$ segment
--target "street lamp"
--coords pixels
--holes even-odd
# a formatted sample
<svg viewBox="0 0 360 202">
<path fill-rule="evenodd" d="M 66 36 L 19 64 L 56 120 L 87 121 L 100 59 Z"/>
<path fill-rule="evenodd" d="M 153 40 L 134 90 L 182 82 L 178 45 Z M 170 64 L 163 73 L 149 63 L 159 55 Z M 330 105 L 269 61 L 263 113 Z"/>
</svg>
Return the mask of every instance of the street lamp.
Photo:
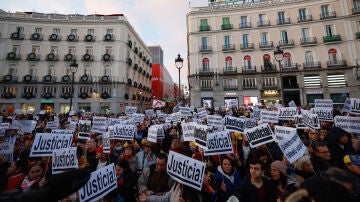
<svg viewBox="0 0 360 202">
<path fill-rule="evenodd" d="M 69 113 L 72 109 L 72 101 L 74 89 L 74 82 L 75 72 L 76 74 L 78 67 L 78 63 L 77 65 L 76 60 L 72 60 L 74 61 L 70 64 L 70 70 L 72 74 L 71 90 L 70 97 L 70 104 Z"/>
<path fill-rule="evenodd" d="M 276 61 L 277 61 L 279 65 L 280 77 L 280 83 L 281 87 L 280 85 L 281 93 L 281 100 L 282 104 L 286 104 L 282 102 L 284 101 L 283 99 L 284 95 L 282 94 L 284 94 L 282 80 L 282 74 L 281 61 L 283 60 L 284 54 L 283 50 L 282 50 L 278 45 L 274 51 L 274 57 Z"/>
<path fill-rule="evenodd" d="M 354 60 L 356 61 L 356 67 L 354 69 L 354 75 L 355 75 L 357 80 L 360 80 L 360 63 L 359 65 L 360 59 L 359 59 Z"/>
<path fill-rule="evenodd" d="M 181 99 L 181 98 L 180 81 L 180 71 L 183 66 L 183 57 L 182 59 L 179 53 L 177 57 L 175 60 L 175 64 L 177 69 L 178 69 L 179 73 L 179 103 Z"/>
</svg>

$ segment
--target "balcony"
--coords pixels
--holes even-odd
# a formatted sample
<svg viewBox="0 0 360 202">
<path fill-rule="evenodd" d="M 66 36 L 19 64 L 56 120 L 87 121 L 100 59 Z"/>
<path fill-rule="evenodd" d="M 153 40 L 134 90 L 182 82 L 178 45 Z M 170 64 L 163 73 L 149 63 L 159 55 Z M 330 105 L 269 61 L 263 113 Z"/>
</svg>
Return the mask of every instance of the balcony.
<svg viewBox="0 0 360 202">
<path fill-rule="evenodd" d="M 104 37 L 103 41 L 108 42 L 113 42 L 115 38 L 116 37 L 112 34 L 106 34 Z"/>
<path fill-rule="evenodd" d="M 76 55 L 74 55 L 70 53 L 69 53 L 65 55 L 64 56 L 64 61 L 74 61 L 72 60 L 76 59 Z"/>
<path fill-rule="evenodd" d="M 318 44 L 317 43 L 317 38 L 315 37 L 310 37 L 306 38 L 301 38 L 300 41 L 300 45 L 305 46 L 309 46 Z"/>
<path fill-rule="evenodd" d="M 93 80 L 92 76 L 86 75 L 82 75 L 79 80 L 79 82 L 84 83 L 91 83 Z"/>
<path fill-rule="evenodd" d="M 24 40 L 25 36 L 23 33 L 15 32 L 11 34 L 10 39 L 15 40 Z"/>
<path fill-rule="evenodd" d="M 260 42 L 259 44 L 259 48 L 262 49 L 273 49 L 274 48 L 273 43 L 273 41 L 268 41 L 266 42 Z"/>
<path fill-rule="evenodd" d="M 3 83 L 4 82 L 10 83 L 17 82 L 18 78 L 17 76 L 13 76 L 8 74 L 9 75 L 4 75 L 2 79 Z"/>
<path fill-rule="evenodd" d="M 233 29 L 233 25 L 231 24 L 222 24 L 221 27 L 222 30 L 229 30 Z"/>
<path fill-rule="evenodd" d="M 347 66 L 347 64 L 346 60 L 337 60 L 333 61 L 327 61 L 327 67 L 330 68 L 345 67 Z"/>
<path fill-rule="evenodd" d="M 243 66 L 242 68 L 242 72 L 245 73 L 256 73 L 256 66 Z"/>
<path fill-rule="evenodd" d="M 291 64 L 283 64 L 282 67 L 282 71 L 286 71 L 287 72 L 291 71 L 295 71 L 299 70 L 300 65 L 297 63 L 293 63 Z"/>
<path fill-rule="evenodd" d="M 199 52 L 202 53 L 211 53 L 212 51 L 212 46 L 200 46 L 199 48 Z"/>
<path fill-rule="evenodd" d="M 341 41 L 341 36 L 339 35 L 332 35 L 330 36 L 325 36 L 323 37 L 323 41 L 324 43 L 337 42 Z"/>
<path fill-rule="evenodd" d="M 355 7 L 357 8 L 352 8 L 352 14 L 360 14 L 360 7 Z"/>
<path fill-rule="evenodd" d="M 303 63 L 303 66 L 304 70 L 317 70 L 321 69 L 321 62 L 314 61 L 316 62 L 307 62 Z"/>
<path fill-rule="evenodd" d="M 356 32 L 356 39 L 360 39 L 360 32 Z"/>
<path fill-rule="evenodd" d="M 87 62 L 92 62 L 94 60 L 94 56 L 89 54 L 84 54 L 81 59 L 82 61 Z"/>
<path fill-rule="evenodd" d="M 231 74 L 237 74 L 238 72 L 237 71 L 237 67 L 224 67 L 223 69 L 223 73 L 228 75 Z"/>
<path fill-rule="evenodd" d="M 9 52 L 7 55 L 6 59 L 9 60 L 21 60 L 21 54 L 20 54 L 13 52 Z"/>
<path fill-rule="evenodd" d="M 305 15 L 307 16 L 302 16 L 297 18 L 299 23 L 302 22 L 306 22 L 314 20 L 312 19 L 312 15 Z"/>
<path fill-rule="evenodd" d="M 257 86 L 255 85 L 245 85 L 247 86 L 243 86 L 243 90 L 257 90 Z"/>
<path fill-rule="evenodd" d="M 96 40 L 96 36 L 95 36 L 92 34 L 87 34 L 84 38 L 84 42 L 94 42 Z"/>
<path fill-rule="evenodd" d="M 43 39 L 43 34 L 39 33 L 33 33 L 30 38 L 30 40 L 37 41 L 42 41 Z"/>
<path fill-rule="evenodd" d="M 199 69 L 199 75 L 214 75 L 214 68 L 201 68 L 203 69 Z"/>
<path fill-rule="evenodd" d="M 78 97 L 82 99 L 86 99 L 90 97 L 89 95 L 90 94 L 86 92 L 82 92 L 78 94 Z"/>
<path fill-rule="evenodd" d="M 2 98 L 7 99 L 16 98 L 16 95 L 10 92 L 5 92 L 1 94 Z"/>
<path fill-rule="evenodd" d="M 258 21 L 257 23 L 258 27 L 261 27 L 270 26 L 270 21 L 268 20 L 264 20 L 262 21 Z"/>
<path fill-rule="evenodd" d="M 28 83 L 36 83 L 38 81 L 38 77 L 36 76 L 29 75 L 25 75 L 23 78 L 23 82 Z"/>
<path fill-rule="evenodd" d="M 61 35 L 56 34 L 53 34 L 49 35 L 49 41 L 61 41 L 61 37 L 62 39 Z"/>
<path fill-rule="evenodd" d="M 336 17 L 336 13 L 337 12 L 333 11 L 332 12 L 320 13 L 320 18 L 321 20 L 326 19 L 335 18 Z"/>
<path fill-rule="evenodd" d="M 46 75 L 45 77 L 44 75 L 42 81 L 46 83 L 55 83 L 57 79 L 57 77 L 55 76 L 50 75 Z"/>
<path fill-rule="evenodd" d="M 77 42 L 79 38 L 79 36 L 75 34 L 69 34 L 67 37 L 67 41 L 72 42 Z"/>
<path fill-rule="evenodd" d="M 251 22 L 243 22 L 239 24 L 239 27 L 242 28 L 251 28 Z"/>
<path fill-rule="evenodd" d="M 261 65 L 261 72 L 264 73 L 277 72 L 276 65 L 272 64 L 267 64 L 269 65 Z"/>
<path fill-rule="evenodd" d="M 99 82 L 100 83 L 112 83 L 110 82 L 115 81 L 116 78 L 108 75 L 105 75 L 97 77 L 97 79 Z"/>
<path fill-rule="evenodd" d="M 45 92 L 43 93 L 42 93 L 41 97 L 47 99 L 55 98 L 55 93 L 53 92 Z"/>
<path fill-rule="evenodd" d="M 222 51 L 234 51 L 235 49 L 235 44 L 227 44 L 222 46 Z"/>
<path fill-rule="evenodd" d="M 277 21 L 277 25 L 288 24 L 292 23 L 291 22 L 290 18 L 286 18 L 282 19 L 278 19 Z"/>
<path fill-rule="evenodd" d="M 62 76 L 61 82 L 68 83 L 70 83 L 72 80 L 73 79 L 72 76 L 68 75 L 63 75 L 65 76 Z M 75 80 L 75 77 L 74 78 Z"/>
<path fill-rule="evenodd" d="M 213 87 L 201 87 L 201 91 L 213 91 Z"/>
<path fill-rule="evenodd" d="M 292 39 L 288 39 L 290 40 L 285 40 L 279 41 L 279 46 L 282 47 L 293 47 L 294 45 L 294 40 Z"/>
<path fill-rule="evenodd" d="M 254 50 L 254 43 L 242 43 L 244 44 L 240 44 L 240 49 L 243 51 L 249 51 Z"/>
<path fill-rule="evenodd" d="M 210 31 L 210 26 L 208 25 L 202 25 L 204 26 L 199 26 L 199 31 Z"/>
<path fill-rule="evenodd" d="M 222 90 L 226 91 L 233 90 L 238 90 L 238 86 L 236 85 L 227 85 L 223 87 L 224 89 Z"/>
<path fill-rule="evenodd" d="M 103 61 L 107 61 L 108 62 L 113 60 L 113 55 L 111 55 L 107 53 L 103 55 L 102 58 Z"/>
<path fill-rule="evenodd" d="M 25 92 L 22 94 L 22 98 L 29 99 L 37 97 L 36 96 L 34 92 Z"/>
<path fill-rule="evenodd" d="M 50 53 L 46 55 L 46 61 L 58 61 L 59 59 L 59 55 L 56 54 L 56 56 L 54 53 Z"/>
<path fill-rule="evenodd" d="M 29 53 L 28 55 L 27 53 L 27 57 L 26 60 L 31 61 L 39 61 L 40 59 L 40 54 L 33 53 Z"/>
</svg>

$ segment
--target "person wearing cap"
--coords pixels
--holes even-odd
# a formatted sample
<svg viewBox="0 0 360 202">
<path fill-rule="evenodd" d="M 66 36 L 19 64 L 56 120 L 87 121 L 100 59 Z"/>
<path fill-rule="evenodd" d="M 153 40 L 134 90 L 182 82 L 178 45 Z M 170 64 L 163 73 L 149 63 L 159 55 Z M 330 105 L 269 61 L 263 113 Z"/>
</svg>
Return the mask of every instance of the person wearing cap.
<svg viewBox="0 0 360 202">
<path fill-rule="evenodd" d="M 135 173 L 137 168 L 137 162 L 138 162 L 136 154 L 135 156 L 134 146 L 130 143 L 126 142 L 123 146 L 124 147 L 124 151 L 123 154 L 120 155 L 118 159 L 119 160 L 125 159 L 126 160 L 129 162 L 130 169 L 131 169 L 133 173 Z"/>
<path fill-rule="evenodd" d="M 151 148 L 151 143 L 146 140 L 147 139 L 142 139 L 141 144 L 142 142 L 143 148 L 143 149 L 137 153 L 136 152 L 137 160 L 137 168 L 136 172 L 138 176 L 139 175 L 142 173 L 143 169 L 147 168 L 152 165 L 156 163 L 156 157 L 154 153 L 152 153 Z"/>
<path fill-rule="evenodd" d="M 108 165 L 109 163 L 107 156 L 108 155 L 104 153 L 103 148 L 102 146 L 95 148 L 96 155 L 96 159 L 98 159 L 98 164 L 97 162 L 96 170 L 98 170 Z"/>
<path fill-rule="evenodd" d="M 287 167 L 285 163 L 281 161 L 277 160 L 270 165 L 271 177 L 271 179 L 275 182 L 277 190 L 277 195 L 280 200 L 280 201 L 284 201 L 290 194 L 296 191 L 295 183 L 295 179 L 288 175 L 286 171 Z"/>
</svg>

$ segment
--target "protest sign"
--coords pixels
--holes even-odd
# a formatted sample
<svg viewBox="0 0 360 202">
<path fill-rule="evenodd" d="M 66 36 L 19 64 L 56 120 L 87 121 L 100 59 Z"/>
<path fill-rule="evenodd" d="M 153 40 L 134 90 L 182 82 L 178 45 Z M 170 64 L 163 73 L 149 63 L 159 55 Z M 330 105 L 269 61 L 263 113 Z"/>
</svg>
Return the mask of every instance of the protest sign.
<svg viewBox="0 0 360 202">
<path fill-rule="evenodd" d="M 331 108 L 323 108 L 317 107 L 319 108 L 311 108 L 313 109 L 313 113 L 318 115 L 318 119 L 321 121 L 324 121 L 333 122 L 333 109 Z"/>
<path fill-rule="evenodd" d="M 205 156 L 212 155 L 217 155 L 222 154 L 233 153 L 233 149 L 231 139 L 229 133 L 229 131 L 222 131 L 214 133 L 209 133 L 207 136 L 207 149 L 203 151 Z"/>
<path fill-rule="evenodd" d="M 277 111 L 272 111 L 262 110 L 260 113 L 261 120 L 264 122 L 269 123 L 278 123 L 279 117 L 279 112 Z"/>
<path fill-rule="evenodd" d="M 350 98 L 346 98 L 345 103 L 344 101 L 344 105 L 342 111 L 344 113 L 349 113 L 350 112 L 351 104 L 351 99 Z"/>
<path fill-rule="evenodd" d="M 115 124 L 112 136 L 111 140 L 112 139 L 129 140 L 131 140 L 130 141 L 134 139 L 134 136 L 137 131 L 137 127 L 134 125 L 129 125 L 119 124 Z"/>
<path fill-rule="evenodd" d="M 89 120 L 79 120 L 78 125 L 78 139 L 90 139 L 91 123 L 91 121 Z"/>
<path fill-rule="evenodd" d="M 245 134 L 248 140 L 249 144 L 251 148 L 254 148 L 261 145 L 274 141 L 273 133 L 268 123 L 264 123 L 256 127 L 249 129 L 245 131 Z"/>
<path fill-rule="evenodd" d="M 197 123 L 193 122 L 191 122 L 185 123 L 185 122 L 181 124 L 182 128 L 183 135 L 184 141 L 194 141 L 194 134 L 195 124 Z"/>
<path fill-rule="evenodd" d="M 261 114 L 261 109 L 256 108 L 255 110 L 255 107 L 252 113 L 250 113 L 250 118 L 257 120 L 260 120 L 260 114 L 261 116 L 260 112 Z"/>
<path fill-rule="evenodd" d="M 190 116 L 191 116 L 191 111 L 189 107 L 181 107 L 180 105 L 179 109 L 180 113 L 180 117 L 183 118 Z"/>
<path fill-rule="evenodd" d="M 0 123 L 0 136 L 4 136 L 5 134 L 5 130 L 10 128 L 10 123 Z"/>
<path fill-rule="evenodd" d="M 296 128 L 285 127 L 279 126 L 275 126 L 275 140 L 286 157 L 289 162 L 292 163 L 299 159 L 300 158 L 304 155 L 307 149 L 307 148 L 303 143 L 300 138 L 297 134 Z"/>
<path fill-rule="evenodd" d="M 206 140 L 207 132 L 207 128 L 209 128 L 205 125 L 202 125 L 196 124 L 194 128 L 194 136 L 195 144 L 200 147 L 204 149 L 208 148 L 207 147 L 207 138 Z"/>
<path fill-rule="evenodd" d="M 12 128 L 15 129 L 19 129 L 19 131 L 18 132 L 22 134 L 21 132 L 26 133 L 33 133 L 31 132 L 35 129 L 37 122 L 33 120 L 13 120 L 12 123 Z"/>
<path fill-rule="evenodd" d="M 49 129 L 57 129 L 58 127 L 58 123 L 54 121 L 48 121 L 46 125 L 46 128 Z"/>
<path fill-rule="evenodd" d="M 334 121 L 335 126 L 339 127 L 343 129 L 348 132 L 359 133 L 360 133 L 360 117 L 341 116 L 335 116 Z"/>
<path fill-rule="evenodd" d="M 360 115 L 360 99 L 356 98 L 351 98 L 350 111 L 349 113 L 352 114 L 356 115 Z"/>
<path fill-rule="evenodd" d="M 177 123 L 182 121 L 181 120 L 180 112 L 175 112 L 177 113 L 173 113 L 168 116 L 169 118 L 170 116 L 170 119 L 173 123 L 174 125 L 175 123 L 175 127 Z"/>
<path fill-rule="evenodd" d="M 104 134 L 103 132 L 102 139 L 103 153 L 110 153 L 110 136 L 109 132 L 105 132 Z"/>
<path fill-rule="evenodd" d="M 91 132 L 102 133 L 106 132 L 107 126 L 107 117 L 104 117 L 94 116 L 92 120 L 92 123 Z"/>
<path fill-rule="evenodd" d="M 169 151 L 169 154 L 167 164 L 167 172 L 173 179 L 182 184 L 184 184 L 193 188 L 197 190 L 201 191 L 205 172 L 205 163 L 191 158 L 181 154 L 171 151 Z"/>
<path fill-rule="evenodd" d="M 137 123 L 141 123 L 142 124 L 144 120 L 145 116 L 144 114 L 133 113 L 131 116 L 131 117 L 133 120 L 133 122 Z"/>
<path fill-rule="evenodd" d="M 137 109 L 136 107 L 132 106 L 126 106 L 125 109 L 125 114 L 129 116 L 130 115 L 134 113 L 136 113 Z"/>
<path fill-rule="evenodd" d="M 289 107 L 297 107 L 297 106 L 294 100 L 292 100 L 288 103 Z"/>
<path fill-rule="evenodd" d="M 108 118 L 108 121 L 107 125 L 109 126 L 113 126 L 117 124 L 120 124 L 121 123 L 121 119 L 118 119 L 121 117 L 117 118 Z"/>
<path fill-rule="evenodd" d="M 80 202 L 84 202 L 97 201 L 107 194 L 113 190 L 117 188 L 117 180 L 115 172 L 115 168 L 114 163 L 111 164 L 95 171 L 91 173 L 90 179 L 87 182 L 83 187 L 79 189 L 78 194 L 79 192 L 79 196 Z"/>
<path fill-rule="evenodd" d="M 244 132 L 246 124 L 245 123 L 245 118 L 240 118 L 229 116 L 225 116 L 223 120 L 224 125 L 226 130 L 232 131 L 233 132 L 237 131 Z"/>
<path fill-rule="evenodd" d="M 306 110 L 302 110 L 302 120 L 304 124 L 308 127 L 313 130 L 318 129 L 320 129 L 320 125 L 319 121 L 318 116 L 317 114 L 312 114 L 308 111 Z"/>
<path fill-rule="evenodd" d="M 54 129 L 50 132 L 53 134 L 58 134 L 59 135 L 64 134 L 68 134 L 73 135 L 74 131 L 73 130 L 61 129 Z"/>
<path fill-rule="evenodd" d="M 208 115 L 206 109 L 204 108 L 197 108 L 197 112 L 198 118 L 204 120 L 202 119 L 206 119 Z"/>
<path fill-rule="evenodd" d="M 164 139 L 165 137 L 165 130 L 166 126 L 165 128 L 164 124 L 159 124 L 159 127 L 157 133 L 157 139 Z"/>
<path fill-rule="evenodd" d="M 159 127 L 159 125 L 152 125 L 148 130 L 148 135 L 147 140 L 154 143 L 157 143 L 157 135 Z"/>
<path fill-rule="evenodd" d="M 297 130 L 298 129 L 304 129 L 308 128 L 303 121 L 302 116 L 303 115 L 298 115 L 294 116 L 294 118 Z"/>
<path fill-rule="evenodd" d="M 328 108 L 333 110 L 333 100 L 331 99 L 315 99 L 314 103 L 314 107 L 317 108 Z"/>
<path fill-rule="evenodd" d="M 278 119 L 281 120 L 294 120 L 294 116 L 298 114 L 298 110 L 297 107 L 285 107 L 281 108 L 278 108 L 279 115 Z"/>
<path fill-rule="evenodd" d="M 6 138 L 0 145 L 0 155 L 2 155 L 7 162 L 12 163 L 13 161 L 14 146 L 16 141 L 14 135 L 13 138 L 11 137 Z"/>
<path fill-rule="evenodd" d="M 57 149 L 61 149 L 70 148 L 71 146 L 73 134 L 62 134 L 60 135 L 52 133 L 36 133 L 35 137 L 31 150 L 29 157 L 48 156 L 52 156 L 52 154 L 53 150 Z"/>
<path fill-rule="evenodd" d="M 75 169 L 79 168 L 78 167 L 77 148 L 78 147 L 73 147 L 69 148 L 61 149 L 56 149 L 53 151 L 52 158 L 52 174 L 56 174 Z"/>
<path fill-rule="evenodd" d="M 153 109 L 148 109 L 150 110 L 145 110 L 145 115 L 150 117 L 154 117 L 155 114 Z"/>
<path fill-rule="evenodd" d="M 223 130 L 222 118 L 223 120 L 222 116 L 216 115 L 208 115 L 207 118 L 207 124 L 208 126 L 212 126 L 216 128 L 218 130 Z"/>
</svg>

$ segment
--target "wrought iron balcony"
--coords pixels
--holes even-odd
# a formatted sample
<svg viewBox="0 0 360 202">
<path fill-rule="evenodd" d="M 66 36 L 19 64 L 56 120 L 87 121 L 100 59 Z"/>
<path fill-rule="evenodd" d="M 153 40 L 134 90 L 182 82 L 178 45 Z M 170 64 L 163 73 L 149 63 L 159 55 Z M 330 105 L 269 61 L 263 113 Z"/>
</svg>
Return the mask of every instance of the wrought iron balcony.
<svg viewBox="0 0 360 202">
<path fill-rule="evenodd" d="M 200 46 L 199 48 L 199 52 L 204 53 L 212 52 L 212 46 Z"/>
<path fill-rule="evenodd" d="M 269 65 L 261 65 L 261 71 L 264 72 L 277 72 L 277 70 L 276 65 L 272 64 L 267 64 Z"/>
<path fill-rule="evenodd" d="M 77 42 L 79 38 L 79 36 L 75 34 L 69 34 L 67 37 L 67 41 L 73 42 Z"/>
<path fill-rule="evenodd" d="M 312 15 L 305 15 L 307 16 L 302 16 L 297 18 L 298 20 L 298 22 L 303 22 L 312 21 L 313 19 L 312 20 Z"/>
<path fill-rule="evenodd" d="M 52 53 L 50 53 L 46 55 L 46 61 L 58 61 L 59 59 L 59 55 Z"/>
<path fill-rule="evenodd" d="M 346 60 L 336 60 L 334 61 L 327 61 L 327 67 L 331 68 L 332 67 L 346 67 L 347 65 L 347 64 Z"/>
<path fill-rule="evenodd" d="M 223 73 L 226 74 L 237 74 L 238 72 L 237 71 L 237 67 L 231 66 L 233 67 L 224 67 L 223 69 Z"/>
<path fill-rule="evenodd" d="M 278 19 L 277 22 L 278 25 L 285 24 L 290 24 L 291 22 L 290 18 L 286 18 L 282 19 Z"/>
<path fill-rule="evenodd" d="M 238 90 L 238 86 L 236 85 L 225 85 L 224 87 L 223 85 L 224 91 L 233 90 Z"/>
<path fill-rule="evenodd" d="M 360 7 L 354 7 L 356 8 L 352 8 L 352 14 L 359 14 L 360 12 Z"/>
<path fill-rule="evenodd" d="M 289 47 L 294 46 L 294 40 L 292 39 L 288 39 L 290 40 L 285 40 L 279 41 L 279 46 L 282 47 Z"/>
<path fill-rule="evenodd" d="M 57 77 L 55 76 L 50 75 L 46 75 L 44 76 L 43 77 L 43 82 L 50 83 L 55 83 L 57 79 Z"/>
<path fill-rule="evenodd" d="M 40 59 L 40 54 L 33 53 L 29 53 L 28 55 L 27 53 L 27 58 L 25 58 L 29 61 L 39 61 Z"/>
<path fill-rule="evenodd" d="M 360 32 L 356 32 L 356 39 L 360 39 Z"/>
<path fill-rule="evenodd" d="M 317 43 L 317 38 L 315 37 L 309 37 L 307 38 L 301 38 L 300 40 L 300 44 L 303 45 L 316 45 Z"/>
<path fill-rule="evenodd" d="M 240 48 L 242 51 L 253 50 L 254 50 L 254 43 L 242 43 L 244 44 L 240 44 Z"/>
<path fill-rule="evenodd" d="M 201 87 L 201 91 L 213 91 L 213 87 Z"/>
<path fill-rule="evenodd" d="M 222 30 L 228 30 L 233 29 L 233 25 L 231 24 L 222 24 L 221 27 Z"/>
<path fill-rule="evenodd" d="M 107 34 L 105 35 L 104 36 L 103 41 L 111 42 L 115 40 L 115 36 L 112 34 Z"/>
<path fill-rule="evenodd" d="M 283 64 L 282 67 L 282 71 L 297 71 L 299 69 L 300 65 L 297 63 L 293 63 L 289 64 Z"/>
<path fill-rule="evenodd" d="M 214 68 L 202 68 L 200 69 L 199 70 L 199 75 L 214 75 Z"/>
<path fill-rule="evenodd" d="M 256 73 L 256 66 L 243 66 L 242 68 L 242 72 L 245 73 Z"/>
<path fill-rule="evenodd" d="M 260 42 L 259 45 L 260 49 L 273 49 L 274 48 L 273 41 L 267 41 L 265 42 Z"/>
<path fill-rule="evenodd" d="M 9 75 L 4 75 L 2 79 L 3 82 L 14 83 L 12 82 L 17 82 L 18 80 L 18 76 L 14 76 L 7 74 Z"/>
<path fill-rule="evenodd" d="M 222 51 L 234 51 L 235 49 L 235 44 L 226 44 L 222 46 Z"/>
<path fill-rule="evenodd" d="M 199 26 L 199 31 L 210 31 L 210 26 L 208 25 L 202 25 L 204 26 Z"/>
<path fill-rule="evenodd" d="M 21 54 L 20 54 L 13 52 L 9 52 L 7 55 L 6 59 L 9 60 L 21 60 Z"/>
<path fill-rule="evenodd" d="M 244 86 L 242 87 L 244 91 L 245 90 L 256 90 L 257 89 L 257 85 L 253 85 L 249 86 Z"/>
<path fill-rule="evenodd" d="M 53 34 L 49 35 L 49 41 L 61 41 L 62 36 L 58 34 Z"/>
<path fill-rule="evenodd" d="M 38 41 L 42 41 L 43 39 L 43 34 L 39 33 L 33 33 L 30 38 L 30 40 Z"/>
<path fill-rule="evenodd" d="M 10 39 L 15 40 L 24 40 L 25 36 L 25 34 L 17 32 L 15 32 L 11 34 Z"/>
<path fill-rule="evenodd" d="M 243 22 L 239 24 L 239 27 L 242 28 L 251 28 L 251 22 Z"/>
<path fill-rule="evenodd" d="M 341 41 L 341 36 L 339 35 L 333 35 L 329 36 L 324 36 L 323 39 L 324 43 L 335 42 Z"/>
<path fill-rule="evenodd" d="M 306 70 L 314 70 L 314 69 L 316 70 L 321 69 L 321 62 L 315 61 L 316 62 L 312 61 L 314 62 L 307 62 L 303 63 L 303 68 Z"/>
<path fill-rule="evenodd" d="M 81 60 L 86 62 L 90 62 L 94 60 L 94 55 L 86 54 L 84 54 L 81 59 Z"/>
<path fill-rule="evenodd" d="M 270 26 L 270 21 L 268 20 L 264 20 L 262 21 L 258 21 L 257 23 L 258 27 L 261 27 Z"/>
<path fill-rule="evenodd" d="M 336 17 L 336 13 L 337 12 L 333 11 L 332 12 L 320 13 L 320 18 L 321 20 L 325 19 L 334 18 Z"/>
<path fill-rule="evenodd" d="M 23 78 L 23 82 L 28 83 L 36 83 L 38 81 L 38 77 L 36 76 L 29 75 L 25 75 Z"/>
</svg>

